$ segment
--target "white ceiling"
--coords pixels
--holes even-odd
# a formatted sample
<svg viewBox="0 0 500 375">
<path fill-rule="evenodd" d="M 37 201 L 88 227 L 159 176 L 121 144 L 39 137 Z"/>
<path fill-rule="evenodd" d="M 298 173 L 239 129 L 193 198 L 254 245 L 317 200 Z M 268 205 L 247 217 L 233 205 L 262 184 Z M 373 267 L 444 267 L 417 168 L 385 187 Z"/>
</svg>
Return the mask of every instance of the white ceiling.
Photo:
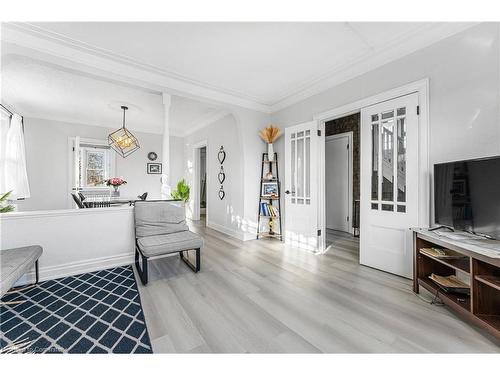
<svg viewBox="0 0 500 375">
<path fill-rule="evenodd" d="M 122 117 L 120 106 L 127 105 L 127 127 L 134 130 L 162 134 L 163 112 L 162 96 L 158 93 L 150 92 L 114 82 L 109 82 L 73 71 L 65 70 L 22 56 L 10 54 L 2 57 L 2 101 L 8 104 L 25 116 L 58 120 L 114 128 L 121 125 Z M 220 112 L 219 108 L 193 100 L 172 95 L 170 119 L 171 135 L 184 135 L 201 122 Z"/>
<path fill-rule="evenodd" d="M 323 89 L 333 76 L 346 77 L 345 71 L 359 64 L 366 70 L 412 52 L 464 28 L 467 24 L 423 23 L 341 23 L 337 22 L 321 23 L 238 23 L 100 22 L 77 23 L 62 22 L 58 23 L 37 23 L 16 25 L 33 34 L 47 38 L 75 49 L 158 72 L 166 76 L 253 102 L 261 106 L 268 106 L 271 111 L 290 102 L 289 97 L 311 94 L 311 86 L 318 85 Z"/>
<path fill-rule="evenodd" d="M 121 123 L 120 105 L 128 104 L 127 125 L 130 129 L 162 134 L 163 109 L 161 92 L 173 93 L 170 126 L 172 135 L 186 135 L 224 115 L 228 106 L 235 105 L 270 113 L 403 56 L 471 26 L 465 23 L 161 23 L 117 22 L 92 23 L 65 22 L 61 23 L 2 23 L 2 101 L 13 106 L 24 115 L 114 128 Z"/>
</svg>

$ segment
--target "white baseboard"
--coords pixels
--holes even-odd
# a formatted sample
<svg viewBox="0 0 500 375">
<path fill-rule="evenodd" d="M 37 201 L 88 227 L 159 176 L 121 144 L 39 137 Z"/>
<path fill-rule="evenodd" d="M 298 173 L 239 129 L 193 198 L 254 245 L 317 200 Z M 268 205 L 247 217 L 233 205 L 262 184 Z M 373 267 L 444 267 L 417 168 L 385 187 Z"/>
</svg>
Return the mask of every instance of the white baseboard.
<svg viewBox="0 0 500 375">
<path fill-rule="evenodd" d="M 244 241 L 255 239 L 255 235 L 241 231 L 232 229 L 233 228 L 228 228 L 219 224 L 207 221 L 206 226 L 210 228 L 220 232 L 228 235 L 239 240 Z"/>
<path fill-rule="evenodd" d="M 134 255 L 129 253 L 121 255 L 92 259 L 76 262 L 72 262 L 54 266 L 43 267 L 43 256 L 40 261 L 41 262 L 39 271 L 40 281 L 49 280 L 64 277 L 76 275 L 84 273 L 97 271 L 109 268 L 132 264 L 134 261 Z M 35 272 L 33 270 L 19 280 L 18 285 L 27 283 L 28 281 L 35 280 Z"/>
</svg>

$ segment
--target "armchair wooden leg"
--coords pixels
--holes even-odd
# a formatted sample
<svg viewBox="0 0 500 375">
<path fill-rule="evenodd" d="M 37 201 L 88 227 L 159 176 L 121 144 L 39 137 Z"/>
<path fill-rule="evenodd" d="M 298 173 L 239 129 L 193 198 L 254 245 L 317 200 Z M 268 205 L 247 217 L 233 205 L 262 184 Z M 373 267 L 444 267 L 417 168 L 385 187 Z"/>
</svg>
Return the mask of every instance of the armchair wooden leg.
<svg viewBox="0 0 500 375">
<path fill-rule="evenodd" d="M 140 252 L 136 246 L 135 257 L 135 262 L 136 268 L 142 283 L 145 285 L 148 283 L 148 259 L 141 253 Z M 142 268 L 141 270 L 139 259 L 139 255 L 142 259 Z"/>
<path fill-rule="evenodd" d="M 200 248 L 196 249 L 192 249 L 196 252 L 196 264 L 194 265 L 183 255 L 183 251 L 179 251 L 180 257 L 188 266 L 190 268 L 196 273 L 200 271 L 201 267 L 201 263 Z"/>
</svg>

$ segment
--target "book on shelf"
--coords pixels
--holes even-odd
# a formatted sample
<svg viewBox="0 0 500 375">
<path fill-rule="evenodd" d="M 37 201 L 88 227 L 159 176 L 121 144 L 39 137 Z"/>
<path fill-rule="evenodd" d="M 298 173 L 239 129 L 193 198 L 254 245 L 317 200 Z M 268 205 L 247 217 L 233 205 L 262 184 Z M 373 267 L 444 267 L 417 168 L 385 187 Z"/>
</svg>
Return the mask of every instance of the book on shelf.
<svg viewBox="0 0 500 375">
<path fill-rule="evenodd" d="M 430 248 L 421 248 L 420 251 L 422 253 L 429 256 L 440 259 L 460 259 L 467 258 L 467 256 L 457 252 L 450 249 L 445 249 L 432 247 Z"/>
<path fill-rule="evenodd" d="M 279 210 L 274 206 L 270 205 L 270 204 L 265 202 L 261 202 L 260 205 L 260 215 L 265 216 L 274 217 L 278 217 L 279 215 Z"/>
</svg>

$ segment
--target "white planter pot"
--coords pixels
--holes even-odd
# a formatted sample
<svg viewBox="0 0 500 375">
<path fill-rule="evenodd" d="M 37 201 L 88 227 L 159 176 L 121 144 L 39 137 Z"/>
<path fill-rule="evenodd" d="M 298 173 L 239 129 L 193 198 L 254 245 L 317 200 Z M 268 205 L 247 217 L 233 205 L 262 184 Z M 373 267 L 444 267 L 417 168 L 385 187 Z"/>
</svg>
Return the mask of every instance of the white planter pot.
<svg viewBox="0 0 500 375">
<path fill-rule="evenodd" d="M 274 154 L 273 145 L 274 144 L 270 143 L 268 145 L 268 159 L 269 161 L 273 161 L 274 159 Z"/>
</svg>

